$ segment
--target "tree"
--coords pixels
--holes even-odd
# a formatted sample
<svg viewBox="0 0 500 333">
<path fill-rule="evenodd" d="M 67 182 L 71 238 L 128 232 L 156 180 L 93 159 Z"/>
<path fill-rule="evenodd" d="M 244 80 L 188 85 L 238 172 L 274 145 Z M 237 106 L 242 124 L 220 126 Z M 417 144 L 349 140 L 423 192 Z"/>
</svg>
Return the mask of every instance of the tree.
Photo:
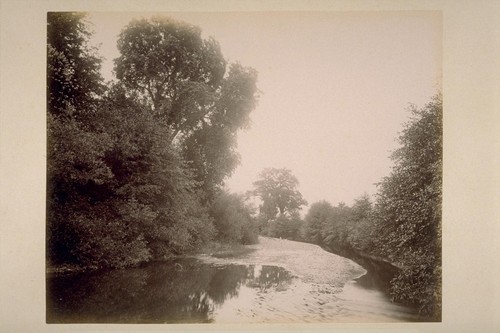
<svg viewBox="0 0 500 333">
<path fill-rule="evenodd" d="M 440 316 L 441 255 L 441 209 L 442 187 L 442 100 L 440 94 L 424 107 L 420 109 L 413 106 L 410 109 L 412 117 L 403 130 L 399 138 L 401 146 L 391 155 L 395 165 L 390 175 L 381 182 L 376 207 L 378 221 L 378 243 L 382 253 L 405 269 L 393 280 L 393 292 L 395 299 L 418 304 L 422 313 Z"/>
<path fill-rule="evenodd" d="M 373 220 L 373 205 L 370 198 L 367 194 L 365 194 L 355 200 L 351 210 L 351 219 L 349 223 L 348 230 L 347 242 L 355 251 L 366 252 L 373 250 L 373 239 L 375 235 L 373 233 L 375 229 L 375 224 Z"/>
<path fill-rule="evenodd" d="M 278 237 L 286 239 L 298 241 L 302 239 L 303 227 L 303 222 L 298 212 L 293 212 L 290 216 L 282 215 L 270 222 L 269 231 L 269 235 L 272 237 Z"/>
<path fill-rule="evenodd" d="M 48 100 L 47 233 L 48 256 L 51 262 L 58 264 L 69 263 L 89 267 L 122 267 L 191 250 L 211 239 L 214 233 L 212 222 L 206 207 L 202 206 L 198 189 L 199 185 L 183 158 L 179 147 L 174 146 L 164 134 L 164 127 L 145 106 L 127 95 L 127 91 L 119 83 L 109 87 L 105 94 L 98 96 L 101 80 L 96 71 L 99 63 L 98 58 L 89 53 L 87 45 L 88 32 L 82 22 L 84 15 L 70 13 L 49 14 Z M 61 84 L 68 88 L 62 96 L 57 89 Z"/>
<path fill-rule="evenodd" d="M 209 208 L 217 193 L 217 188 L 237 164 L 236 131 L 247 126 L 249 113 L 256 104 L 256 71 L 237 64 L 231 65 L 228 74 L 217 43 L 213 40 L 201 40 L 199 28 L 163 19 L 132 22 L 122 33 L 119 44 L 123 53 L 117 61 L 117 74 L 121 81 L 105 86 L 99 74 L 100 59 L 88 44 L 89 31 L 84 22 L 84 15 L 72 13 L 49 13 L 48 30 L 47 98 L 48 102 L 47 187 L 47 251 L 50 262 L 57 264 L 74 264 L 86 267 L 123 267 L 154 259 L 160 259 L 194 250 L 214 237 L 217 231 Z M 253 241 L 252 224 L 240 220 L 240 242 Z M 248 218 L 246 208 L 230 200 L 234 216 Z"/>
<path fill-rule="evenodd" d="M 85 21 L 85 13 L 63 12 L 48 12 L 47 19 L 47 91 L 48 111 L 55 116 L 74 111 L 78 113 L 72 115 L 81 120 L 85 113 L 93 113 L 97 99 L 104 91 L 103 79 L 100 74 L 101 60 L 97 54 L 97 50 L 87 42 L 91 34 Z"/>
<path fill-rule="evenodd" d="M 358 221 L 370 218 L 372 213 L 372 209 L 373 209 L 371 200 L 369 196 L 365 193 L 360 197 L 356 199 L 355 198 L 354 204 L 352 208 L 353 217 L 355 221 Z"/>
<path fill-rule="evenodd" d="M 216 236 L 218 240 L 228 243 L 233 243 L 252 244 L 257 242 L 257 238 L 258 232 L 256 223 L 252 215 L 252 210 L 245 202 L 243 197 L 238 195 L 222 191 L 211 206 L 210 213 L 214 220 L 214 225 L 217 232 Z"/>
<path fill-rule="evenodd" d="M 60 12 L 48 14 L 47 19 L 47 190 L 47 251 L 49 260 L 55 262 L 79 261 L 78 248 L 82 248 L 83 229 L 87 220 L 92 220 L 92 214 L 103 207 L 91 207 L 95 202 L 92 197 L 98 187 L 112 178 L 112 173 L 104 161 L 105 153 L 113 143 L 106 133 L 93 131 L 92 125 L 96 123 L 95 113 L 98 98 L 103 89 L 102 78 L 99 73 L 100 61 L 88 44 L 89 31 L 84 21 L 85 14 Z"/>
<path fill-rule="evenodd" d="M 239 157 L 236 151 L 236 131 L 248 126 L 249 114 L 256 106 L 257 94 L 256 82 L 258 73 L 253 69 L 244 67 L 237 63 L 230 65 L 228 73 L 226 62 L 221 53 L 219 44 L 213 38 L 203 39 L 199 28 L 189 24 L 160 17 L 132 21 L 120 34 L 118 45 L 121 55 L 115 61 L 115 70 L 118 78 L 125 88 L 129 96 L 133 96 L 149 109 L 163 126 L 168 140 L 182 148 L 183 156 L 196 172 L 196 177 L 209 197 L 214 198 L 217 188 L 234 169 L 239 161 Z"/>
<path fill-rule="evenodd" d="M 203 189 L 207 194 L 209 199 L 214 197 L 226 177 L 230 175 L 240 161 L 237 149 L 237 131 L 248 127 L 250 113 L 256 106 L 256 89 L 257 72 L 250 68 L 246 68 L 238 64 L 232 64 L 220 88 L 220 96 L 214 103 L 213 109 L 200 125 L 184 136 L 182 143 L 183 156 L 195 170 L 197 178 L 203 185 Z"/>
<path fill-rule="evenodd" d="M 328 220 L 333 214 L 334 207 L 330 203 L 326 201 L 319 201 L 321 202 L 316 202 L 311 205 L 308 212 L 305 217 L 306 228 L 305 232 L 305 236 L 307 240 L 313 243 L 318 244 L 323 244 L 323 239 L 322 235 L 326 226 Z"/>
<path fill-rule="evenodd" d="M 341 202 L 337 206 L 333 207 L 333 210 L 328 218 L 324 230 L 323 228 L 322 236 L 324 244 L 327 245 L 333 249 L 347 249 L 351 247 L 347 240 L 350 229 L 350 225 L 352 218 L 352 213 L 351 208 L 346 205 L 345 203 Z"/>
<path fill-rule="evenodd" d="M 114 176 L 113 182 L 109 184 L 113 194 L 113 206 L 123 224 L 128 224 L 127 233 L 131 238 L 134 233 L 139 237 L 143 237 L 154 259 L 159 259 L 194 249 L 212 238 L 214 230 L 206 208 L 201 205 L 196 182 L 192 173 L 182 158 L 178 149 L 170 145 L 163 133 L 163 127 L 156 122 L 152 114 L 139 105 L 120 103 L 119 91 L 116 96 L 112 95 L 101 106 L 105 113 L 102 118 L 102 125 L 114 139 L 114 144 L 104 157 Z"/>
<path fill-rule="evenodd" d="M 191 128 L 207 111 L 207 106 L 211 103 L 210 96 L 220 85 L 224 76 L 226 64 L 222 56 L 218 43 L 213 39 L 203 40 L 201 36 L 201 30 L 196 26 L 162 17 L 155 17 L 150 20 L 134 20 L 121 32 L 118 42 L 118 46 L 121 56 L 115 60 L 115 70 L 118 78 L 129 89 L 139 94 L 145 102 L 169 124 L 175 132 L 186 126 Z"/>
<path fill-rule="evenodd" d="M 269 168 L 263 170 L 259 175 L 259 179 L 253 183 L 254 187 L 253 195 L 259 196 L 262 202 L 260 209 L 261 214 L 268 220 L 272 220 L 276 218 L 278 214 L 281 216 L 289 215 L 300 210 L 302 205 L 307 205 L 307 202 L 303 199 L 302 195 L 297 189 L 299 183 L 296 177 L 286 168 L 279 169 L 273 168 Z"/>
</svg>

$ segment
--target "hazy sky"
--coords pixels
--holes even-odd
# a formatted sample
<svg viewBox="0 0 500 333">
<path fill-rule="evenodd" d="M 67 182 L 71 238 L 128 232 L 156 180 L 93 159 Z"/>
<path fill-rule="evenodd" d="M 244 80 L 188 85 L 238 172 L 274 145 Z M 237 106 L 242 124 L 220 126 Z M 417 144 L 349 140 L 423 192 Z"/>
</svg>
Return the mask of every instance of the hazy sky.
<svg viewBox="0 0 500 333">
<path fill-rule="evenodd" d="M 240 133 L 238 138 L 241 163 L 227 183 L 232 192 L 244 192 L 250 189 L 259 172 L 266 167 L 285 167 L 292 170 L 300 182 L 300 191 L 309 203 L 326 200 L 334 204 L 342 201 L 350 205 L 354 199 L 365 193 L 376 194 L 376 183 L 389 174 L 392 163 L 389 158 L 390 152 L 397 147 L 396 137 L 409 115 L 406 110 L 410 102 L 422 107 L 441 87 L 442 39 L 441 16 L 435 12 L 253 12 L 221 13 L 160 13 L 201 27 L 204 36 L 212 36 L 220 43 L 224 56 L 230 61 L 238 61 L 244 65 L 253 67 L 259 72 L 258 87 L 262 92 L 258 106 L 251 116 L 252 124 L 250 129 Z M 116 46 L 117 34 L 134 17 L 149 17 L 151 14 L 117 13 L 91 13 L 89 19 L 94 25 L 96 43 L 101 43 L 100 54 L 106 58 L 103 69 L 106 78 L 111 78 L 112 60 L 118 56 Z"/>
</svg>

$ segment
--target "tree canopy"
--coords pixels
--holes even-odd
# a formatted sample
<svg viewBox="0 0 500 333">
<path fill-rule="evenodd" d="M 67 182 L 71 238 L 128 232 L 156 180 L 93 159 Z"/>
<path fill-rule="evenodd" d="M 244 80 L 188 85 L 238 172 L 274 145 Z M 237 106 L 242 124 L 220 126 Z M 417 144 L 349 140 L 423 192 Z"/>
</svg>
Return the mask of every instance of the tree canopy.
<svg viewBox="0 0 500 333">
<path fill-rule="evenodd" d="M 257 73 L 254 69 L 245 67 L 238 63 L 228 65 L 222 55 L 219 44 L 213 38 L 203 39 L 199 27 L 162 17 L 155 17 L 150 20 L 134 20 L 122 30 L 117 44 L 121 54 L 115 61 L 115 71 L 128 96 L 132 97 L 151 111 L 156 119 L 164 125 L 165 134 L 170 141 L 181 148 L 183 156 L 195 171 L 196 177 L 209 197 L 213 198 L 217 188 L 234 169 L 240 160 L 236 148 L 236 132 L 248 126 L 250 113 L 256 106 L 258 94 L 256 85 Z"/>
<path fill-rule="evenodd" d="M 411 118 L 405 125 L 399 137 L 400 147 L 394 151 L 391 157 L 394 163 L 391 174 L 381 181 L 374 205 L 366 194 L 357 199 L 352 207 L 340 204 L 335 207 L 325 201 L 313 203 L 305 218 L 304 239 L 327 247 L 335 251 L 374 256 L 390 262 L 400 269 L 391 282 L 391 292 L 394 300 L 416 305 L 421 313 L 432 318 L 439 319 L 441 314 L 441 213 L 442 187 L 442 97 L 438 95 L 422 108 L 410 107 Z"/>
<path fill-rule="evenodd" d="M 127 88 L 137 92 L 150 107 L 163 116 L 164 120 L 175 129 L 181 128 L 184 122 L 190 123 L 195 122 L 202 117 L 211 101 L 210 96 L 221 84 L 225 73 L 226 63 L 221 53 L 219 44 L 213 39 L 203 40 L 201 36 L 201 29 L 190 24 L 179 22 L 163 17 L 155 17 L 150 20 L 144 19 L 131 21 L 122 31 L 118 40 L 118 48 L 121 55 L 115 61 L 115 69 L 117 77 Z"/>
<path fill-rule="evenodd" d="M 299 183 L 296 177 L 292 174 L 291 170 L 284 168 L 280 169 L 274 168 L 266 168 L 259 175 L 259 179 L 253 183 L 254 187 L 253 194 L 259 197 L 262 201 L 260 208 L 261 213 L 269 220 L 276 218 L 279 214 L 280 216 L 289 215 L 301 209 L 301 206 L 307 205 L 307 202 L 297 188 Z"/>
<path fill-rule="evenodd" d="M 47 252 L 50 263 L 80 265 L 86 267 L 122 267 L 193 250 L 213 239 L 219 231 L 214 224 L 212 205 L 219 194 L 218 187 L 237 164 L 236 131 L 247 126 L 249 114 L 256 105 L 256 71 L 233 63 L 226 74 L 226 63 L 214 39 L 202 40 L 200 28 L 162 18 L 134 21 L 123 30 L 118 42 L 121 54 L 116 61 L 117 82 L 105 85 L 100 74 L 100 60 L 95 49 L 89 46 L 90 33 L 83 13 L 48 13 L 47 78 L 48 115 L 47 120 Z M 247 218 L 239 222 L 239 228 L 244 231 L 236 241 L 255 242 L 255 234 L 246 208 L 233 199 L 235 213 Z"/>
<path fill-rule="evenodd" d="M 405 267 L 394 283 L 395 298 L 419 304 L 422 311 L 428 313 L 440 313 L 441 277 L 441 211 L 442 189 L 442 100 L 440 94 L 422 108 L 410 107 L 412 118 L 405 126 L 399 138 L 401 146 L 392 155 L 394 166 L 391 174 L 381 182 L 376 208 L 380 249 L 383 254 Z M 417 287 L 422 293 L 413 292 Z"/>
<path fill-rule="evenodd" d="M 101 59 L 97 54 L 97 49 L 88 44 L 88 39 L 91 35 L 84 20 L 86 14 L 70 12 L 49 12 L 47 18 L 47 93 L 48 109 L 54 116 L 68 111 L 68 105 L 82 111 L 80 117 L 84 115 L 83 109 L 91 113 L 96 104 L 96 98 L 102 94 L 104 90 L 103 79 L 100 73 Z"/>
</svg>

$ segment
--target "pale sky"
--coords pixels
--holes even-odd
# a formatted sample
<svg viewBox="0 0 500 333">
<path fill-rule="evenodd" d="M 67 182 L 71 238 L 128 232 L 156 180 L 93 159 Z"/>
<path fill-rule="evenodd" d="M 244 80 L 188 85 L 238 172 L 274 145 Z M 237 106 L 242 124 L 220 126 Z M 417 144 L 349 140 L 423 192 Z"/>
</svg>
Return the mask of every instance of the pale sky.
<svg viewBox="0 0 500 333">
<path fill-rule="evenodd" d="M 392 162 L 389 158 L 390 152 L 397 147 L 396 139 L 409 115 L 406 109 L 410 103 L 423 106 L 440 90 L 442 67 L 442 37 L 441 16 L 435 12 L 302 12 L 156 13 L 194 24 L 201 28 L 205 37 L 212 36 L 220 43 L 223 54 L 230 62 L 239 61 L 242 65 L 254 67 L 259 73 L 258 86 L 262 93 L 257 107 L 251 115 L 252 125 L 250 129 L 240 132 L 238 138 L 238 149 L 241 155 L 241 164 L 226 183 L 232 192 L 243 192 L 250 190 L 260 171 L 267 167 L 289 168 L 300 182 L 299 190 L 310 204 L 324 199 L 335 205 L 342 201 L 350 205 L 365 192 L 371 195 L 376 193 L 376 183 L 389 174 Z M 119 55 L 116 46 L 117 34 L 132 18 L 149 17 L 152 13 L 91 13 L 89 17 L 95 31 L 94 42 L 101 43 L 100 54 L 106 58 L 103 67 L 104 77 L 111 79 L 112 60 Z"/>
</svg>

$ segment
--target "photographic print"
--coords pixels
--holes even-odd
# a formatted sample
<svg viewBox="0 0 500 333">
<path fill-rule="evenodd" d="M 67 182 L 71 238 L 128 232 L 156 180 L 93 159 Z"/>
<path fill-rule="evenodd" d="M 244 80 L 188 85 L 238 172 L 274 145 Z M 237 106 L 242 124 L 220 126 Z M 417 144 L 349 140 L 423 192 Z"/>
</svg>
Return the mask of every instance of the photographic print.
<svg viewBox="0 0 500 333">
<path fill-rule="evenodd" d="M 408 11 L 118 12 L 47 12 L 47 68 L 46 322 L 50 324 L 73 323 L 161 324 L 210 323 L 220 324 L 441 322 L 442 303 L 442 258 L 441 223 L 443 139 L 442 68 L 442 16 L 440 11 Z"/>
</svg>

